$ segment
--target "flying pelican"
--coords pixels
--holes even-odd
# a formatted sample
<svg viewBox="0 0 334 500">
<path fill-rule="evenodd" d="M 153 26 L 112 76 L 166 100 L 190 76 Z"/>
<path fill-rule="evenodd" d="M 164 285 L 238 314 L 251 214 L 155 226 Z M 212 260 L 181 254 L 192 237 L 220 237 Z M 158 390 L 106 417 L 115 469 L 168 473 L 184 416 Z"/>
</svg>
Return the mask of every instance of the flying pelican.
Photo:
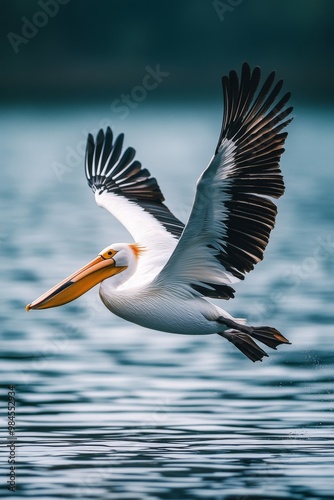
<svg viewBox="0 0 334 500">
<path fill-rule="evenodd" d="M 261 260 L 275 222 L 277 209 L 270 197 L 279 198 L 285 190 L 279 163 L 287 133 L 282 131 L 291 120 L 292 107 L 286 107 L 291 93 L 278 97 L 284 81 L 275 82 L 275 72 L 271 73 L 260 88 L 261 70 L 257 66 L 252 72 L 248 64 L 243 64 L 240 81 L 235 70 L 223 77 L 224 113 L 221 131 L 214 155 L 197 182 L 197 190 L 189 219 L 186 225 L 174 216 L 164 203 L 164 198 L 157 182 L 135 157 L 135 150 L 129 146 L 122 155 L 123 133 L 114 140 L 112 129 L 100 130 L 95 139 L 88 135 L 85 163 L 85 173 L 98 205 L 106 209 L 126 227 L 134 239 L 133 243 L 116 243 L 103 249 L 96 258 L 26 306 L 26 310 L 51 308 L 69 303 L 100 282 L 99 292 L 102 301 L 109 310 L 121 318 L 150 329 L 174 333 L 199 335 L 216 333 L 231 342 L 252 361 L 257 361 L 268 355 L 253 339 L 257 340 L 274 349 L 280 344 L 289 344 L 288 340 L 276 329 L 268 326 L 249 326 L 245 320 L 235 318 L 206 298 L 229 299 L 234 297 L 233 284 L 242 279 Z"/>
</svg>

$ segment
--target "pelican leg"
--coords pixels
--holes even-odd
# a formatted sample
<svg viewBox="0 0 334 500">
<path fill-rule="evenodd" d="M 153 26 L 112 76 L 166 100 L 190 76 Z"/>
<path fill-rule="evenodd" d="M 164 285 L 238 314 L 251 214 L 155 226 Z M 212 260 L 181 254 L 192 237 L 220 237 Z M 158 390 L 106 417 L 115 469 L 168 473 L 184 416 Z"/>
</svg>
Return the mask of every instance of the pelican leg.
<svg viewBox="0 0 334 500">
<path fill-rule="evenodd" d="M 251 360 L 254 362 L 257 361 L 262 361 L 263 356 L 268 356 L 268 354 L 257 345 L 252 339 L 249 335 L 236 330 L 231 329 L 224 332 L 218 332 L 219 335 L 225 338 L 232 343 L 244 354 Z"/>
<path fill-rule="evenodd" d="M 276 350 L 277 346 L 281 344 L 291 344 L 279 331 L 274 328 L 267 326 L 254 327 L 240 324 L 228 318 L 220 317 L 217 321 L 222 324 L 223 324 L 228 328 L 223 332 L 218 332 L 218 334 L 231 342 L 242 352 L 253 361 L 262 360 L 263 356 L 268 356 L 252 339 L 251 337 L 263 343 L 269 347 Z"/>
</svg>

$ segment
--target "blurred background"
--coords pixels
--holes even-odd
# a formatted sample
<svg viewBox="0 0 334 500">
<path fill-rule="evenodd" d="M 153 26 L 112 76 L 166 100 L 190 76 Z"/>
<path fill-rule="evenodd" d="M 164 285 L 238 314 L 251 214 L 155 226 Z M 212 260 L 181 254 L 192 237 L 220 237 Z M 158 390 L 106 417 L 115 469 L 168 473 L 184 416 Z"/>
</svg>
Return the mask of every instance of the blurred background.
<svg viewBox="0 0 334 500">
<path fill-rule="evenodd" d="M 334 137 L 334 3 L 330 0 L 170 0 L 166 2 L 115 0 L 13 0 L 1 3 L 0 151 L 1 155 L 0 212 L 0 328 L 1 348 L 0 373 L 0 437 L 8 441 L 7 422 L 8 385 L 16 386 L 17 460 L 16 494 L 7 490 L 9 471 L 7 451 L 3 449 L 6 464 L 0 475 L 0 493 L 3 497 L 168 500 L 333 499 L 334 484 L 333 393 L 334 253 L 333 141 Z M 221 124 L 222 108 L 221 76 L 245 62 L 261 66 L 264 76 L 274 69 L 284 81 L 284 91 L 292 91 L 293 116 L 281 165 L 287 192 L 278 202 L 279 214 L 263 262 L 238 286 L 235 300 L 219 304 L 236 317 L 248 317 L 249 323 L 276 326 L 293 344 L 281 347 L 262 362 L 254 364 L 217 335 L 189 337 L 145 330 L 111 315 L 99 299 L 97 287 L 66 307 L 26 313 L 25 305 L 96 256 L 101 249 L 114 242 L 132 241 L 124 228 L 105 211 L 98 209 L 84 176 L 83 167 L 86 136 L 110 125 L 115 133 L 125 132 L 125 145 L 137 149 L 137 158 L 156 176 L 170 209 L 185 222 L 191 207 L 196 180 L 214 152 Z"/>
<path fill-rule="evenodd" d="M 170 73 L 168 80 L 152 99 L 201 97 L 207 100 L 217 89 L 217 81 L 223 72 L 239 67 L 246 59 L 251 65 L 258 64 L 266 71 L 276 69 L 287 81 L 296 98 L 310 103 L 333 102 L 334 67 L 332 63 L 334 42 L 333 22 L 334 6 L 330 0 L 268 0 L 239 0 L 213 1 L 195 0 L 156 2 L 144 0 L 140 2 L 99 0 L 94 3 L 88 0 L 62 0 L 58 2 L 43 0 L 14 0 L 2 4 L 0 27 L 2 35 L 1 51 L 2 71 L 0 86 L 2 101 L 41 101 L 58 103 L 67 100 L 110 100 L 116 93 L 129 91 L 143 74 L 146 66 L 160 64 L 162 70 Z"/>
</svg>

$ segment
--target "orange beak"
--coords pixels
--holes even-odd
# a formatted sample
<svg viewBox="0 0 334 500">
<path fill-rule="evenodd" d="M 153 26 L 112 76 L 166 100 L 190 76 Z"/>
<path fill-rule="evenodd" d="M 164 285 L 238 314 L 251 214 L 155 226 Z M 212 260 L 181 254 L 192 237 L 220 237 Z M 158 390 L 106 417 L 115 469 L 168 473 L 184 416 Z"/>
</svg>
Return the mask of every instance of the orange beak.
<svg viewBox="0 0 334 500">
<path fill-rule="evenodd" d="M 116 267 L 114 259 L 110 258 L 106 259 L 100 255 L 83 267 L 56 285 L 39 297 L 34 301 L 26 306 L 26 310 L 37 309 L 43 309 L 55 307 L 63 305 L 74 300 L 102 281 L 125 270 L 126 266 L 120 267 Z"/>
</svg>

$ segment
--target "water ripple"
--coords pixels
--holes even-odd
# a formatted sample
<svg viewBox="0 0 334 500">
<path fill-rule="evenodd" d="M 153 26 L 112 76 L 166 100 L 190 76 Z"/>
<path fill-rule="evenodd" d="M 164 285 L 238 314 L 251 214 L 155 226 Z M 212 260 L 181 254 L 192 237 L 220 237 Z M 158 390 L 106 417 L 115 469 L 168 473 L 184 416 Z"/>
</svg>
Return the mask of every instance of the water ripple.
<svg viewBox="0 0 334 500">
<path fill-rule="evenodd" d="M 1 342 L 2 350 L 0 395 L 2 408 L 7 408 L 7 385 L 15 384 L 17 396 L 17 483 L 20 497 L 44 499 L 105 498 L 118 500 L 211 499 L 219 500 L 288 499 L 333 499 L 334 442 L 333 433 L 334 390 L 333 351 L 333 272 L 334 234 L 332 229 L 333 199 L 332 195 L 333 173 L 329 162 L 334 127 L 318 115 L 316 130 L 313 125 L 314 115 L 304 113 L 282 163 L 289 189 L 280 203 L 280 216 L 264 262 L 238 288 L 237 299 L 227 306 L 232 314 L 275 325 L 292 341 L 292 346 L 283 346 L 262 363 L 252 364 L 218 336 L 192 337 L 150 332 L 125 323 L 110 314 L 98 300 L 97 289 L 64 308 L 26 314 L 24 305 L 89 259 L 110 242 L 104 228 L 111 218 L 97 210 L 91 197 L 85 197 L 82 171 L 74 170 L 59 184 L 50 166 L 69 143 L 75 144 L 75 136 L 64 135 L 60 110 L 55 114 L 30 115 L 28 133 L 25 121 L 15 120 L 15 134 L 9 134 L 7 125 L 15 119 L 3 113 L 0 122 L 11 168 L 3 170 L 2 227 L 0 245 L 2 280 Z M 181 175 L 179 186 L 167 183 L 179 173 L 179 166 L 172 167 L 166 155 L 156 172 L 171 207 L 179 215 L 183 203 L 190 207 L 192 196 L 188 183 L 193 172 L 193 184 L 207 158 L 199 143 L 194 144 L 193 113 L 186 109 L 177 113 L 184 130 L 179 153 L 187 175 Z M 131 135 L 139 128 L 148 139 L 141 149 L 150 151 L 157 135 L 170 138 L 169 111 L 165 109 L 135 118 L 127 124 Z M 99 111 L 73 114 L 71 130 L 94 127 L 100 118 Z M 216 111 L 205 110 L 200 118 L 203 128 L 209 130 Z M 303 147 L 310 136 L 313 144 L 328 144 L 328 153 Z M 125 241 L 127 237 L 115 223 L 112 227 L 112 240 Z M 21 202 L 11 206 L 11 217 L 5 217 L 5 209 L 15 196 Z M 200 163 L 197 173 L 186 154 L 187 150 Z M 1 438 L 8 439 L 6 425 L 1 425 Z M 156 132 L 155 113 L 159 114 L 160 129 Z M 38 137 L 38 149 L 30 147 L 34 137 Z M 0 490 L 4 497 L 8 492 L 2 481 Z M 2 412 L 1 423 L 6 423 L 6 415 Z"/>
</svg>

